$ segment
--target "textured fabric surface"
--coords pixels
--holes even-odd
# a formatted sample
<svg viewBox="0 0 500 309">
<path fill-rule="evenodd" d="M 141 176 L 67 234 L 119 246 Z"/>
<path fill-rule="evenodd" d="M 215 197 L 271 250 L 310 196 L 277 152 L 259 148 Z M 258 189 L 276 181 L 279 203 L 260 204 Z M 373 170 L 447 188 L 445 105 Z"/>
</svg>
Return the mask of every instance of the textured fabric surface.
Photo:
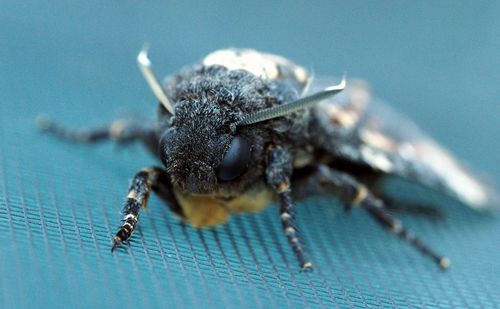
<svg viewBox="0 0 500 309">
<path fill-rule="evenodd" d="M 415 233 L 452 260 L 452 268 L 445 273 L 406 244 L 381 229 L 360 209 L 345 215 L 337 201 L 320 196 L 298 204 L 298 225 L 316 269 L 311 273 L 300 273 L 280 226 L 275 205 L 261 213 L 235 216 L 228 224 L 211 230 L 198 230 L 179 224 L 160 200 L 153 196 L 127 251 L 110 253 L 111 236 L 117 229 L 129 179 L 142 167 L 158 163 L 137 145 L 122 149 L 110 143 L 92 147 L 64 143 L 36 132 L 32 121 L 40 111 L 74 127 L 97 126 L 120 115 L 141 114 L 149 118 L 155 108 L 154 100 L 136 68 L 135 55 L 146 40 L 153 45 L 151 56 L 159 73 L 170 73 L 214 49 L 230 46 L 246 46 L 284 54 L 322 74 L 347 72 L 373 81 L 377 93 L 417 120 L 438 139 L 500 183 L 498 131 L 500 63 L 498 4 L 478 6 L 473 2 L 449 9 L 425 4 L 383 5 L 318 3 L 313 8 L 310 3 L 269 5 L 254 3 L 231 7 L 231 1 L 208 4 L 136 4 L 130 1 L 111 2 L 87 1 L 84 5 L 54 0 L 51 5 L 32 1 L 1 1 L 0 6 L 0 244 L 0 308 L 11 308 L 156 307 L 404 307 L 497 307 L 500 303 L 500 245 L 500 220 L 494 216 L 477 214 L 443 196 L 399 183 L 390 186 L 391 190 L 405 197 L 426 199 L 449 211 L 445 222 L 402 214 L 398 215 Z"/>
</svg>

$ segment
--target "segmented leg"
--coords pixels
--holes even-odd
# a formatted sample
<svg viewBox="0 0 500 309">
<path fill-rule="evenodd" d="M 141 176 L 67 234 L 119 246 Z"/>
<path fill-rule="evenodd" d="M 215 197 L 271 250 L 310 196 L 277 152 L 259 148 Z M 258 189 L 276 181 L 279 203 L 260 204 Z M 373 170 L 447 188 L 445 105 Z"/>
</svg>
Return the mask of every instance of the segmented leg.
<svg viewBox="0 0 500 309">
<path fill-rule="evenodd" d="M 138 223 L 140 209 L 146 206 L 150 192 L 154 186 L 156 188 L 160 175 L 165 174 L 164 170 L 158 167 L 150 167 L 142 170 L 134 176 L 129 188 L 127 198 L 122 213 L 123 213 L 122 224 L 115 236 L 113 240 L 112 251 L 130 238 Z"/>
<path fill-rule="evenodd" d="M 290 154 L 284 149 L 279 147 L 270 148 L 266 172 L 267 182 L 276 192 L 278 196 L 280 205 L 280 216 L 283 229 L 288 241 L 292 248 L 299 263 L 300 267 L 304 270 L 308 270 L 312 269 L 312 264 L 307 258 L 302 246 L 300 238 L 297 233 L 295 217 L 290 186 L 290 179 L 293 168 Z"/>
<path fill-rule="evenodd" d="M 448 258 L 438 255 L 418 238 L 404 227 L 402 223 L 391 215 L 383 201 L 377 198 L 370 192 L 368 188 L 351 176 L 345 173 L 337 171 L 322 165 L 300 181 L 296 182 L 298 188 L 296 190 L 300 197 L 305 197 L 309 195 L 314 191 L 327 192 L 335 194 L 347 207 L 359 206 L 367 211 L 377 222 L 390 231 L 409 243 L 422 253 L 431 258 L 442 268 L 446 268 L 451 264 Z"/>
<path fill-rule="evenodd" d="M 109 140 L 113 140 L 119 143 L 124 144 L 137 140 L 143 142 L 148 149 L 154 154 L 157 154 L 158 148 L 158 139 L 156 135 L 155 127 L 153 125 L 149 125 L 135 121 L 121 119 L 113 121 L 110 125 L 103 126 L 98 128 L 83 130 L 76 130 L 67 128 L 50 120 L 49 116 L 41 115 L 37 118 L 36 123 L 40 130 L 45 131 L 65 140 L 83 143 L 94 143 Z"/>
<path fill-rule="evenodd" d="M 380 199 L 384 201 L 384 205 L 393 213 L 403 213 L 425 217 L 438 220 L 446 220 L 446 213 L 442 210 L 428 204 L 410 200 L 403 198 L 398 198 L 394 196 L 390 196 L 386 191 L 384 187 L 384 175 L 378 174 L 358 179 L 368 187 L 372 193 Z"/>
<path fill-rule="evenodd" d="M 382 201 L 367 193 L 367 194 L 363 199 L 359 201 L 360 206 L 367 210 L 380 224 L 401 238 L 408 242 L 425 255 L 431 257 L 442 269 L 448 268 L 450 264 L 450 260 L 447 258 L 437 254 L 416 236 L 405 228 L 400 221 L 392 217 Z"/>
</svg>

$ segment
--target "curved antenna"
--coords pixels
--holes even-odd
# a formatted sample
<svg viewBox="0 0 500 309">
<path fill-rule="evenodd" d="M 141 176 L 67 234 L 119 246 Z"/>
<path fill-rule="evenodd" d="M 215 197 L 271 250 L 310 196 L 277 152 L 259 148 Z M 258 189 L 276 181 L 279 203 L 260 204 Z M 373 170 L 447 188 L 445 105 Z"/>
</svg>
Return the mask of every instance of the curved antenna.
<svg viewBox="0 0 500 309">
<path fill-rule="evenodd" d="M 154 73 L 151 67 L 151 62 L 148 57 L 148 53 L 147 48 L 143 48 L 137 57 L 138 64 L 141 71 L 148 84 L 155 95 L 162 105 L 168 110 L 170 114 L 174 115 L 174 110 L 173 105 L 164 91 Z"/>
<path fill-rule="evenodd" d="M 262 110 L 256 112 L 247 116 L 241 120 L 236 124 L 236 127 L 241 126 L 248 125 L 264 121 L 285 115 L 301 109 L 309 108 L 323 100 L 336 94 L 343 90 L 346 86 L 346 79 L 344 75 L 340 83 L 336 85 L 327 88 L 320 92 L 311 95 L 286 104 L 280 105 Z"/>
</svg>

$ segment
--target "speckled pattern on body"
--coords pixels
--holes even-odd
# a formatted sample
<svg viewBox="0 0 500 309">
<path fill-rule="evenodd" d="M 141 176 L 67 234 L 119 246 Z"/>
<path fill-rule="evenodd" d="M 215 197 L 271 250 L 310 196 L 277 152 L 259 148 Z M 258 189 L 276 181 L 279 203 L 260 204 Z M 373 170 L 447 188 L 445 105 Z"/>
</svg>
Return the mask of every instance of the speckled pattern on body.
<svg viewBox="0 0 500 309">
<path fill-rule="evenodd" d="M 0 5 L 0 244 L 0 308 L 90 308 L 94 307 L 125 308 L 149 307 L 328 308 L 388 307 L 393 308 L 496 308 L 500 302 L 500 245 L 500 220 L 494 216 L 481 215 L 445 197 L 399 183 L 390 184 L 391 191 L 399 195 L 432 201 L 449 210 L 447 220 L 442 222 L 405 214 L 398 215 L 414 232 L 448 255 L 454 264 L 444 273 L 404 243 L 383 230 L 364 213 L 354 208 L 348 215 L 335 200 L 319 197 L 298 203 L 297 212 L 299 231 L 316 266 L 313 273 L 300 273 L 277 218 L 277 207 L 269 207 L 260 213 L 233 216 L 227 224 L 212 230 L 197 230 L 179 223 L 159 198 L 152 196 L 129 250 L 110 254 L 110 243 L 132 175 L 155 160 L 138 145 L 121 149 L 109 144 L 92 147 L 62 143 L 37 133 L 32 121 L 41 111 L 77 127 L 102 124 L 111 119 L 128 114 L 149 116 L 155 114 L 155 100 L 136 67 L 135 58 L 143 43 L 148 41 L 156 72 L 163 77 L 217 49 L 232 46 L 249 47 L 284 55 L 318 74 L 360 76 L 374 85 L 375 94 L 406 114 L 476 169 L 486 172 L 498 183 L 500 179 L 498 131 L 500 63 L 498 3 L 461 2 L 433 3 L 365 3 L 320 1 L 316 4 L 293 2 L 241 2 L 227 1 L 170 4 L 156 0 L 145 5 L 130 1 L 111 2 L 25 1 L 4 0 Z"/>
</svg>

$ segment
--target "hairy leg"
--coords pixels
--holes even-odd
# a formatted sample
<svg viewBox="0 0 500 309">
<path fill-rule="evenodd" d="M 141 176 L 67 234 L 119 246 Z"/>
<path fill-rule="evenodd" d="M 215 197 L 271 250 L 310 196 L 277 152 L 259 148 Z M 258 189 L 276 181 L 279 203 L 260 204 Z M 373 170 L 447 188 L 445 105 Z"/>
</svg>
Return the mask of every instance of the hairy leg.
<svg viewBox="0 0 500 309">
<path fill-rule="evenodd" d="M 272 187 L 277 194 L 279 200 L 280 208 L 279 208 L 282 227 L 289 243 L 293 250 L 301 268 L 304 270 L 308 270 L 312 269 L 312 264 L 307 258 L 302 246 L 300 238 L 296 230 L 296 224 L 294 210 L 294 205 L 292 199 L 292 194 L 290 186 L 290 180 L 293 168 L 290 154 L 284 149 L 280 147 L 271 147 L 269 150 L 266 172 L 267 183 Z"/>
<path fill-rule="evenodd" d="M 122 211 L 123 216 L 122 219 L 122 224 L 120 228 L 113 239 L 112 251 L 130 238 L 138 223 L 140 209 L 146 207 L 147 202 L 152 188 L 157 187 L 161 175 L 165 173 L 163 169 L 158 167 L 149 167 L 151 168 L 146 168 L 137 173 L 132 180 L 128 192 L 127 199 Z"/>
<path fill-rule="evenodd" d="M 111 124 L 96 128 L 90 129 L 83 129 L 77 130 L 67 128 L 50 120 L 47 115 L 41 115 L 37 118 L 36 123 L 40 130 L 47 132 L 54 135 L 59 138 L 73 142 L 86 143 L 93 143 L 110 140 L 113 140 L 120 144 L 124 144 L 139 140 L 155 155 L 157 155 L 158 149 L 158 138 L 156 134 L 155 127 L 151 124 L 146 124 L 135 121 L 120 119 L 113 121 Z"/>
<path fill-rule="evenodd" d="M 438 255 L 418 238 L 404 227 L 402 223 L 391 215 L 383 200 L 377 198 L 367 187 L 352 176 L 343 172 L 337 171 L 327 166 L 321 165 L 294 183 L 294 188 L 297 196 L 301 198 L 309 196 L 313 193 L 334 193 L 348 208 L 358 206 L 367 211 L 380 225 L 409 243 L 423 254 L 431 258 L 442 268 L 447 268 L 450 263 L 448 258 Z"/>
</svg>

